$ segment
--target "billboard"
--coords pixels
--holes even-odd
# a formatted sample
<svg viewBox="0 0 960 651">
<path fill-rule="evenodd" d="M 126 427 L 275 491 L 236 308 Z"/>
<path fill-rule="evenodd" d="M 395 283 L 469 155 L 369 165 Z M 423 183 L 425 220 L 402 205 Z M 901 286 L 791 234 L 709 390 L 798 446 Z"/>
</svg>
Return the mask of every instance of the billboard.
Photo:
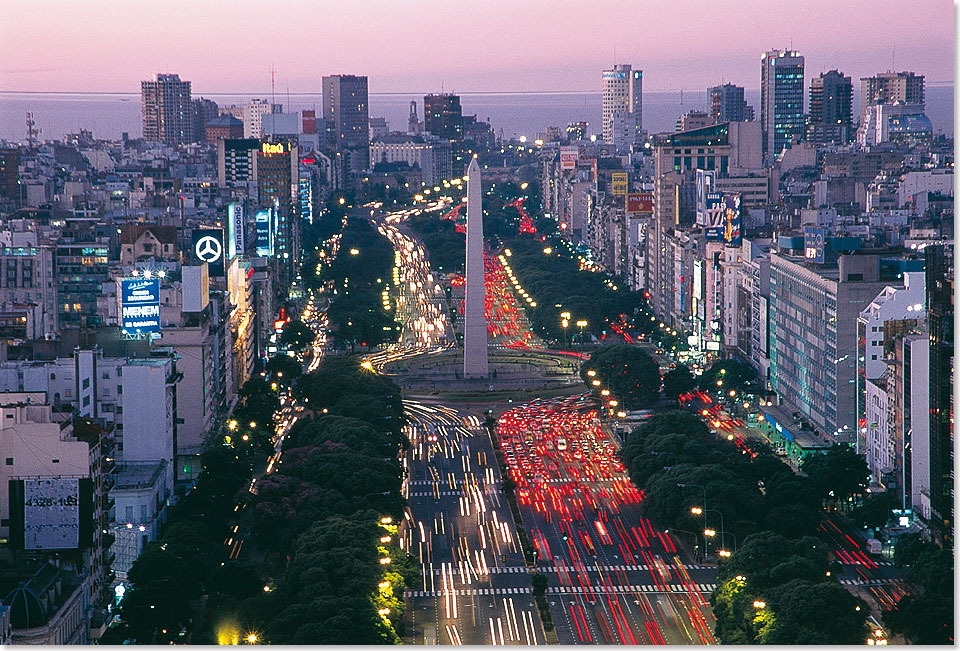
<svg viewBox="0 0 960 651">
<path fill-rule="evenodd" d="M 575 146 L 573 147 L 560 147 L 560 162 L 561 170 L 570 170 L 575 169 L 579 160 L 579 148 Z"/>
<path fill-rule="evenodd" d="M 133 278 L 120 280 L 120 311 L 122 332 L 127 335 L 137 335 L 160 331 L 160 283 L 158 279 Z"/>
<path fill-rule="evenodd" d="M 724 197 L 723 193 L 715 192 L 709 192 L 705 194 L 704 203 L 704 220 L 702 225 L 705 227 L 705 240 L 718 241 L 722 240 L 724 235 L 725 213 Z"/>
<path fill-rule="evenodd" d="M 707 195 L 714 191 L 716 178 L 715 171 L 711 171 L 696 169 L 696 212 L 697 216 L 696 221 L 697 225 L 708 226 L 706 215 L 707 205 Z"/>
<path fill-rule="evenodd" d="M 820 227 L 804 227 L 804 257 L 813 262 L 820 263 L 824 263 L 824 247 L 825 229 Z"/>
<path fill-rule="evenodd" d="M 80 483 L 78 479 L 61 479 L 36 479 L 23 481 L 24 550 L 77 549 L 80 545 Z"/>
<path fill-rule="evenodd" d="M 227 258 L 231 259 L 245 252 L 245 223 L 244 219 L 245 213 L 244 205 L 241 203 L 231 203 L 228 207 L 227 230 Z"/>
<path fill-rule="evenodd" d="M 274 246 L 273 211 L 269 209 L 257 211 L 255 216 L 256 238 L 256 254 L 259 256 L 272 256 L 274 253 Z"/>
<path fill-rule="evenodd" d="M 768 341 L 769 325 L 769 319 L 768 315 L 769 311 L 768 302 L 768 298 L 764 296 L 759 296 L 759 321 L 758 325 L 759 337 L 759 344 L 760 352 L 764 358 L 769 357 L 769 345 Z"/>
<path fill-rule="evenodd" d="M 225 260 L 224 249 L 224 238 L 223 229 L 217 228 L 194 228 L 191 249 L 194 260 L 208 263 L 210 277 L 223 277 Z"/>
<path fill-rule="evenodd" d="M 647 193 L 628 193 L 626 196 L 626 212 L 630 214 L 653 214 L 653 193 L 645 192 Z"/>
<path fill-rule="evenodd" d="M 723 239 L 726 243 L 737 246 L 741 245 L 741 222 L 740 195 L 735 193 L 724 193 L 723 197 L 724 215 L 724 222 Z"/>
<path fill-rule="evenodd" d="M 628 174 L 627 172 L 613 172 L 611 176 L 611 193 L 615 196 L 623 196 L 627 195 L 629 187 Z"/>
</svg>

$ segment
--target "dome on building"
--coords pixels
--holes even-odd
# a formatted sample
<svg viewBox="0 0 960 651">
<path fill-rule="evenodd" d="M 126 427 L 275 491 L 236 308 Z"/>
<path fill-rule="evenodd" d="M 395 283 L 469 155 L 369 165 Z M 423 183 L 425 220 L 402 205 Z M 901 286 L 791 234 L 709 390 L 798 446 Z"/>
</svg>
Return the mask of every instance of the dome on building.
<svg viewBox="0 0 960 651">
<path fill-rule="evenodd" d="M 10 606 L 11 612 L 11 621 L 13 629 L 27 629 L 43 626 L 47 620 L 46 611 L 38 595 L 23 582 L 17 587 L 12 590 L 3 601 L 4 605 Z"/>
</svg>

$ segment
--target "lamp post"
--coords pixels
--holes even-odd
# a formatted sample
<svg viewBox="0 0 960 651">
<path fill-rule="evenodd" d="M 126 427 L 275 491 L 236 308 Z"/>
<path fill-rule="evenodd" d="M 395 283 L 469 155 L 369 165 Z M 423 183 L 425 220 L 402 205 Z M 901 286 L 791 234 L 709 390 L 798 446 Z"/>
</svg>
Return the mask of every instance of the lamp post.
<svg viewBox="0 0 960 651">
<path fill-rule="evenodd" d="M 565 312 L 560 313 L 561 319 L 561 325 L 563 329 L 564 341 L 564 347 L 566 347 L 566 334 L 569 323 L 571 316 L 570 312 Z"/>
<path fill-rule="evenodd" d="M 580 339 L 581 346 L 581 350 L 583 347 L 583 342 L 584 344 L 583 335 L 583 328 L 587 326 L 588 322 L 585 320 L 578 320 L 575 324 L 580 328 L 581 340 Z"/>
<path fill-rule="evenodd" d="M 703 495 L 703 521 L 704 531 L 707 531 L 706 512 L 707 500 L 705 487 L 701 485 L 690 483 L 678 483 L 677 486 L 682 488 L 691 487 L 701 488 Z M 704 533 L 704 552 L 705 558 L 708 554 L 708 546 L 706 533 Z"/>
</svg>

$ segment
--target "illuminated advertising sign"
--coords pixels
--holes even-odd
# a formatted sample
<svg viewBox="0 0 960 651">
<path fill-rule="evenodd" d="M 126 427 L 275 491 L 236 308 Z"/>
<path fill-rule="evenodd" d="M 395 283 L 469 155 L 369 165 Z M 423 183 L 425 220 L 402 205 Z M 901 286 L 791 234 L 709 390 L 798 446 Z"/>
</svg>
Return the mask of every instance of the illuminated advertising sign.
<svg viewBox="0 0 960 651">
<path fill-rule="evenodd" d="M 627 195 L 629 187 L 628 176 L 628 172 L 614 172 L 611 176 L 611 193 L 615 196 L 623 196 Z"/>
<path fill-rule="evenodd" d="M 131 335 L 160 332 L 160 281 L 156 279 L 133 279 L 120 279 L 121 309 L 121 328 L 124 334 Z"/>
<path fill-rule="evenodd" d="M 245 252 L 245 229 L 244 218 L 245 212 L 243 204 L 231 203 L 228 207 L 227 232 L 227 256 L 229 260 Z"/>
<path fill-rule="evenodd" d="M 759 335 L 759 345 L 760 351 L 764 358 L 769 357 L 769 345 L 768 341 L 769 323 L 768 312 L 769 314 L 768 300 L 765 296 L 759 296 L 759 321 L 758 325 Z"/>
<path fill-rule="evenodd" d="M 818 227 L 804 227 L 804 256 L 806 259 L 816 263 L 824 263 L 824 247 L 825 229 Z"/>
<path fill-rule="evenodd" d="M 273 210 L 259 210 L 255 216 L 256 238 L 256 254 L 259 256 L 272 256 L 274 252 Z"/>
<path fill-rule="evenodd" d="M 626 212 L 630 214 L 653 214 L 653 193 L 628 193 L 626 196 Z"/>
<path fill-rule="evenodd" d="M 575 169 L 579 160 L 579 147 L 560 147 L 560 164 L 562 170 L 571 170 Z"/>
<path fill-rule="evenodd" d="M 262 143 L 262 153 L 269 155 L 289 153 L 289 149 L 285 149 L 284 143 Z"/>
<path fill-rule="evenodd" d="M 696 213 L 697 217 L 696 224 L 703 226 L 708 226 L 706 215 L 707 203 L 707 195 L 712 192 L 715 186 L 715 171 L 711 171 L 696 169 Z"/>
<path fill-rule="evenodd" d="M 209 229 L 194 228 L 193 233 L 191 252 L 195 260 L 208 263 L 210 277 L 223 277 L 225 273 L 225 262 L 223 229 Z"/>
<path fill-rule="evenodd" d="M 80 483 L 78 479 L 59 479 L 29 479 L 23 481 L 23 494 L 24 550 L 77 549 L 80 545 Z"/>
<path fill-rule="evenodd" d="M 723 240 L 725 221 L 725 212 L 724 197 L 723 193 L 715 192 L 710 192 L 705 195 L 704 204 L 705 205 L 703 226 L 705 227 L 705 240 L 718 241 Z"/>
<path fill-rule="evenodd" d="M 741 227 L 740 194 L 732 193 L 725 193 L 723 197 L 724 215 L 724 221 L 723 240 L 729 244 L 739 246 L 742 240 Z"/>
</svg>

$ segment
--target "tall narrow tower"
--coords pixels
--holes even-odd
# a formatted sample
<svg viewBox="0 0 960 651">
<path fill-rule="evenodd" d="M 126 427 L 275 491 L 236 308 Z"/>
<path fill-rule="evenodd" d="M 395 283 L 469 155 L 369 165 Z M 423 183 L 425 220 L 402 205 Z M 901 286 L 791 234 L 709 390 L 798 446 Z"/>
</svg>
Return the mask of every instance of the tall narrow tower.
<svg viewBox="0 0 960 651">
<path fill-rule="evenodd" d="M 471 160 L 467 173 L 467 209 L 465 306 L 464 327 L 464 378 L 485 378 L 489 376 L 487 342 L 487 327 L 485 315 L 485 292 L 484 273 L 481 176 L 479 167 L 475 158 Z"/>
</svg>

